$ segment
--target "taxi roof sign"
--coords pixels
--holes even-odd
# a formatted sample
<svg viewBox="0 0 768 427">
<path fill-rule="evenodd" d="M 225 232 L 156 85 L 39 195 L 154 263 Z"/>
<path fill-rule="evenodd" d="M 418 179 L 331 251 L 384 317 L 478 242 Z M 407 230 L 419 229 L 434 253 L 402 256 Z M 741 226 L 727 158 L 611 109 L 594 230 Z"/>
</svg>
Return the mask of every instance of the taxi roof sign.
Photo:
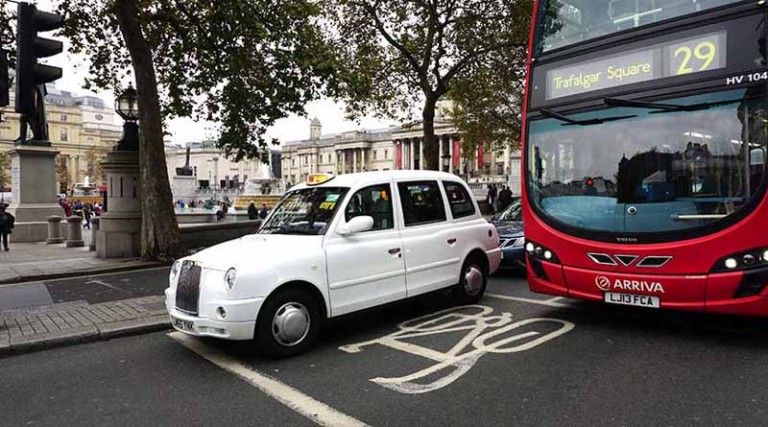
<svg viewBox="0 0 768 427">
<path fill-rule="evenodd" d="M 315 174 L 311 174 L 307 176 L 306 183 L 308 185 L 318 185 L 326 182 L 334 178 L 334 175 L 329 174 L 325 173 L 317 173 Z"/>
</svg>

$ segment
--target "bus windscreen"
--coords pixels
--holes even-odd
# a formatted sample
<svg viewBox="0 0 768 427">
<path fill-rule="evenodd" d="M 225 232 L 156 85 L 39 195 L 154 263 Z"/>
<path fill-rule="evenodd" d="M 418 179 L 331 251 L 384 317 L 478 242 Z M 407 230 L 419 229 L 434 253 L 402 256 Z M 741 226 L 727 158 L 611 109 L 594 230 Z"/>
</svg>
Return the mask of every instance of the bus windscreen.
<svg viewBox="0 0 768 427">
<path fill-rule="evenodd" d="M 739 2 L 742 0 L 669 0 L 665 1 L 655 0 L 540 0 L 536 34 L 535 53 L 542 53 L 617 32 L 623 31 L 717 7 Z"/>
</svg>

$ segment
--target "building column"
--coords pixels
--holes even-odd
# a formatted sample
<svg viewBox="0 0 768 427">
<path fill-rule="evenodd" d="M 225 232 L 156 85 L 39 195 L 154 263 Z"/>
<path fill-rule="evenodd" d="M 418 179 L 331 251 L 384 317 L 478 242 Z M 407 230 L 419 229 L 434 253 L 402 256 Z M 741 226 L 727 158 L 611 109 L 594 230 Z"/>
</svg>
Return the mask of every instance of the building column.
<svg viewBox="0 0 768 427">
<path fill-rule="evenodd" d="M 346 150 L 341 150 L 341 167 L 340 165 L 341 174 L 345 174 L 346 172 Z"/>
<path fill-rule="evenodd" d="M 357 149 L 352 149 L 353 151 L 353 173 L 357 173 L 357 164 L 358 158 L 357 153 Z"/>
<path fill-rule="evenodd" d="M 454 142 L 451 137 L 448 138 L 449 150 L 450 159 L 449 164 L 449 173 L 454 173 Z"/>
<path fill-rule="evenodd" d="M 400 147 L 400 142 L 399 140 L 395 140 L 394 165 L 393 170 L 399 170 L 401 167 L 401 163 L 400 165 L 401 160 Z"/>
<path fill-rule="evenodd" d="M 438 141 L 439 148 L 438 153 L 438 157 L 439 171 L 444 172 L 443 161 L 442 157 L 444 154 L 443 140 L 443 136 L 441 135 L 437 137 Z"/>
<path fill-rule="evenodd" d="M 425 140 L 424 138 L 420 138 L 419 140 L 418 138 L 419 144 L 419 170 L 424 170 L 424 144 Z"/>
<path fill-rule="evenodd" d="M 415 168 L 415 155 L 414 157 L 415 152 L 414 147 L 415 149 L 415 139 L 411 137 L 409 144 L 409 169 L 414 170 Z"/>
<path fill-rule="evenodd" d="M 366 158 L 366 151 L 363 147 L 363 149 L 361 149 L 361 171 L 363 172 L 367 171 Z"/>
</svg>

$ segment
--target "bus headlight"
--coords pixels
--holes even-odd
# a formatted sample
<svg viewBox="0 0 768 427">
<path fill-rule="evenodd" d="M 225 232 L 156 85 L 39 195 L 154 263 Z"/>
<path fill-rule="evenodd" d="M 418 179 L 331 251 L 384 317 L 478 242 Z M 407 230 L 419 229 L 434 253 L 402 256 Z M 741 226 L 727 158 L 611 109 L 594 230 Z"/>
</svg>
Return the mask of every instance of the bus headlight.
<svg viewBox="0 0 768 427">
<path fill-rule="evenodd" d="M 750 270 L 756 268 L 768 266 L 768 248 L 763 247 L 761 248 L 754 248 L 752 249 L 730 254 L 717 261 L 710 271 L 714 272 L 723 272 L 745 270 Z"/>
<path fill-rule="evenodd" d="M 548 248 L 542 245 L 532 241 L 527 241 L 525 244 L 525 248 L 528 255 L 531 259 L 535 259 L 547 261 L 553 263 L 559 264 L 560 262 L 555 252 Z"/>
<path fill-rule="evenodd" d="M 228 289 L 230 289 L 231 290 L 234 286 L 236 282 L 237 278 L 237 272 L 235 268 L 230 268 L 225 274 L 225 281 L 227 285 Z"/>
</svg>

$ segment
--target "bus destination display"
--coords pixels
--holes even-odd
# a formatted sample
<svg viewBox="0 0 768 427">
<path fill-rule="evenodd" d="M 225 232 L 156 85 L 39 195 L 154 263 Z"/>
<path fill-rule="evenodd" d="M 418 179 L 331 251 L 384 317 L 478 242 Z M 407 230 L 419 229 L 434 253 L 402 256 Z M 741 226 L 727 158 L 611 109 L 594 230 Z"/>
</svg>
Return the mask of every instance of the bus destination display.
<svg viewBox="0 0 768 427">
<path fill-rule="evenodd" d="M 550 100 L 583 93 L 662 78 L 676 76 L 724 68 L 726 64 L 726 31 L 721 31 L 702 36 L 633 50 L 629 52 L 611 56 L 607 58 L 590 61 L 547 71 L 546 100 Z"/>
</svg>

